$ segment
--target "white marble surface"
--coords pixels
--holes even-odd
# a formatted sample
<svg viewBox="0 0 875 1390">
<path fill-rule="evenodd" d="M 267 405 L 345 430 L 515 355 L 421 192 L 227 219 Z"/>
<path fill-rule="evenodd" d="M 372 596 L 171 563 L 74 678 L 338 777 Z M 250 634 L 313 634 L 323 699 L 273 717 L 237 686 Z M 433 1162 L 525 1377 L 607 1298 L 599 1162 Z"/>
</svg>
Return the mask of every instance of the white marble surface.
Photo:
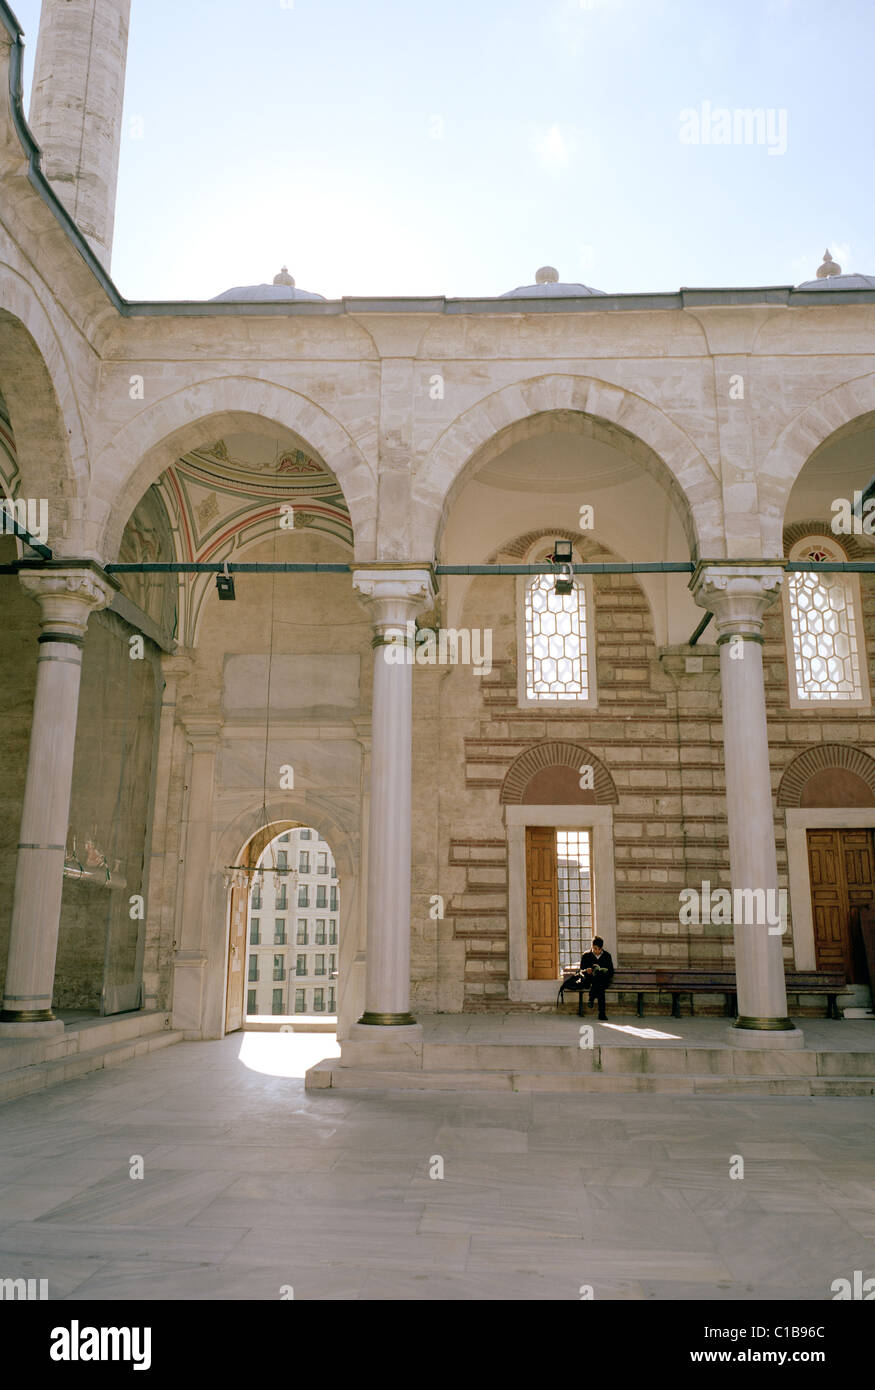
<svg viewBox="0 0 875 1390">
<path fill-rule="evenodd" d="M 0 1145 L 0 1261 L 5 1276 L 47 1278 L 55 1300 L 273 1299 L 290 1283 L 297 1299 L 461 1300 L 579 1299 L 580 1284 L 592 1283 L 596 1298 L 628 1300 L 828 1300 L 832 1279 L 875 1267 L 875 1167 L 871 1155 L 871 1099 L 687 1098 L 669 1096 L 362 1092 L 353 1096 L 303 1092 L 302 1072 L 332 1041 L 314 1035 L 238 1034 L 217 1043 L 188 1043 L 4 1106 Z M 528 1024 L 552 1036 L 577 1020 L 549 1017 Z M 146 1161 L 143 1181 L 128 1177 L 128 1159 L 139 1152 Z M 728 1178 L 733 1153 L 745 1157 L 745 1179 Z M 492 1020 L 472 1018 L 447 1022 L 475 1033 Z M 683 1029 L 720 1026 L 720 1020 L 680 1020 Z M 428 1177 L 434 1155 L 444 1158 L 444 1179 Z M 824 1032 L 865 1026 L 823 1023 Z M 518 1019 L 505 1025 L 512 1037 L 523 1027 Z"/>
</svg>

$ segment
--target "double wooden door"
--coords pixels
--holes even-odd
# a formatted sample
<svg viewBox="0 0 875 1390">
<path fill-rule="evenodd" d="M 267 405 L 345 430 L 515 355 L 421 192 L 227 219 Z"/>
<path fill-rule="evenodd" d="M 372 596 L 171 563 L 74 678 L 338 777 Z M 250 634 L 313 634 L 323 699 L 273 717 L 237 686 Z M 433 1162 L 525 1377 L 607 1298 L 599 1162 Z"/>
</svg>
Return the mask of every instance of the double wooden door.
<svg viewBox="0 0 875 1390">
<path fill-rule="evenodd" d="M 858 909 L 875 906 L 875 854 L 873 850 L 873 832 L 869 829 L 815 829 L 807 832 L 817 970 L 842 970 L 849 982 L 868 983 L 868 973 L 860 935 Z"/>
</svg>

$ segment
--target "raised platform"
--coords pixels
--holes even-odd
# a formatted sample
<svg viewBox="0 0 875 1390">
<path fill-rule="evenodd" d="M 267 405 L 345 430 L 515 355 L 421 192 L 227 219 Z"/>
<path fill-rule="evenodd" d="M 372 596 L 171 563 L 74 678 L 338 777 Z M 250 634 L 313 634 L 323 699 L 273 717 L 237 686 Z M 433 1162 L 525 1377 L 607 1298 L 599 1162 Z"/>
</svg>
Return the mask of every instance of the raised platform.
<svg viewBox="0 0 875 1390">
<path fill-rule="evenodd" d="M 183 1034 L 170 1028 L 170 1015 L 166 1012 L 141 1010 L 132 1013 L 103 1017 L 59 1010 L 58 1017 L 65 1023 L 64 1032 L 48 1038 L 0 1039 L 0 1102 L 15 1099 L 103 1068 L 119 1064 L 181 1041 Z"/>
<path fill-rule="evenodd" d="M 306 1073 L 307 1090 L 336 1089 L 580 1092 L 656 1092 L 695 1095 L 739 1094 L 808 1096 L 875 1095 L 875 1020 L 803 1020 L 804 1046 L 791 1050 L 731 1046 L 727 1020 L 711 1018 L 645 1018 L 615 1015 L 605 1024 L 566 1015 L 494 1014 L 421 1015 L 422 1039 L 393 1042 L 389 1035 L 376 1041 L 342 1040 L 340 1058 L 325 1059 Z"/>
<path fill-rule="evenodd" d="M 269 1032 L 322 1033 L 334 1035 L 337 1029 L 337 1019 L 335 1015 L 317 1014 L 310 1015 L 300 1014 L 290 1015 L 246 1015 L 240 1031 L 247 1032 Z"/>
</svg>

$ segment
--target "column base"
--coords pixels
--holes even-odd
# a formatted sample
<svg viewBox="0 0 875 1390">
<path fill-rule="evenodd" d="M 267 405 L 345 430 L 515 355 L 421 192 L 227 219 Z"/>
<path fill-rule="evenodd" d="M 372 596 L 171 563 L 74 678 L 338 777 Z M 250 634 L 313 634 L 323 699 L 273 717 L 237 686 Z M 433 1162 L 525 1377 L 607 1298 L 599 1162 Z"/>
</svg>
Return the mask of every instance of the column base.
<svg viewBox="0 0 875 1390">
<path fill-rule="evenodd" d="M 732 1047 L 762 1050 L 787 1049 L 801 1049 L 804 1044 L 804 1033 L 787 1018 L 755 1018 L 743 1017 L 727 1029 L 727 1040 Z"/>
<path fill-rule="evenodd" d="M 369 1067 L 381 1070 L 420 1070 L 422 1066 L 423 1037 L 421 1025 L 415 1023 L 406 1025 L 382 1026 L 365 1023 L 356 1023 L 351 1026 L 348 1036 L 341 1043 L 341 1063 L 343 1067 Z"/>
<path fill-rule="evenodd" d="M 358 1021 L 360 1025 L 370 1026 L 391 1027 L 395 1028 L 399 1027 L 416 1025 L 416 1021 L 411 1013 L 407 1012 L 401 1013 L 371 1012 L 366 1010 Z"/>
<path fill-rule="evenodd" d="M 422 1040 L 422 1027 L 409 1015 L 370 1015 L 365 1013 L 360 1021 L 351 1025 L 348 1036 L 352 1039 L 377 1041 L 408 1040 Z M 372 1022 L 375 1017 L 380 1018 L 390 1017 L 408 1019 L 405 1023 L 399 1023 L 389 1026 Z"/>
<path fill-rule="evenodd" d="M 66 1029 L 63 1021 L 53 1018 L 37 1020 L 16 1019 L 8 1016 L 0 1016 L 0 1038 L 44 1038 L 62 1035 Z"/>
</svg>

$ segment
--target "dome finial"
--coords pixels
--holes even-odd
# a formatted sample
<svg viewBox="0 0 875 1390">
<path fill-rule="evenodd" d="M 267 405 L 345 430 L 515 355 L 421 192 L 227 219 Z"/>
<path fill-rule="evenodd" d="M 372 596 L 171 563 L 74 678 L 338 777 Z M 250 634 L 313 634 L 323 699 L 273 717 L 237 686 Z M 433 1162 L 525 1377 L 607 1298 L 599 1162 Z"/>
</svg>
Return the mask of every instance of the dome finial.
<svg viewBox="0 0 875 1390">
<path fill-rule="evenodd" d="M 816 274 L 817 279 L 827 278 L 841 274 L 841 268 L 836 262 L 832 260 L 830 250 L 827 248 L 824 253 L 823 263 L 818 268 Z"/>
<path fill-rule="evenodd" d="M 559 281 L 559 275 L 557 270 L 551 266 L 543 266 L 535 272 L 535 284 L 556 283 Z"/>
<path fill-rule="evenodd" d="M 273 285 L 284 285 L 294 289 L 296 280 L 289 274 L 287 265 L 283 265 L 279 274 L 274 277 Z"/>
</svg>

